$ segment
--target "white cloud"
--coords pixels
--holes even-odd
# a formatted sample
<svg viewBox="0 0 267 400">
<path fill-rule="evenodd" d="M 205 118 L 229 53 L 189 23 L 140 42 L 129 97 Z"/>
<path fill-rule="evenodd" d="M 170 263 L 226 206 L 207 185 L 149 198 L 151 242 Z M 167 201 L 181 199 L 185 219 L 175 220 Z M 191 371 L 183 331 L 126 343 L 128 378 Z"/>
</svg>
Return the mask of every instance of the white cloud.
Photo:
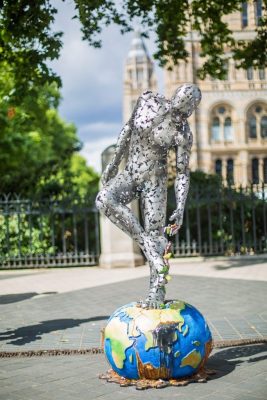
<svg viewBox="0 0 267 400">
<path fill-rule="evenodd" d="M 62 115 L 67 119 L 72 121 L 77 125 L 103 120 L 121 121 L 122 96 L 123 80 L 123 69 L 124 63 L 130 44 L 131 38 L 131 34 L 123 36 L 120 33 L 118 28 L 114 26 L 105 28 L 101 36 L 103 40 L 103 45 L 101 49 L 97 49 L 90 47 L 86 41 L 82 41 L 82 34 L 80 31 L 80 23 L 77 19 L 73 20 L 71 18 L 74 14 L 73 3 L 63 3 L 59 8 L 57 3 L 53 3 L 57 6 L 59 11 L 56 20 L 54 29 L 64 31 L 63 39 L 64 45 L 61 51 L 60 58 L 52 63 L 52 68 L 61 76 L 63 85 L 62 92 L 63 100 L 60 109 Z"/>
<path fill-rule="evenodd" d="M 101 50 L 90 47 L 86 41 L 82 41 L 82 34 L 80 30 L 80 23 L 78 19 L 71 20 L 75 13 L 74 2 L 69 0 L 64 2 L 53 0 L 53 4 L 58 10 L 54 27 L 54 31 L 64 31 L 63 46 L 59 59 L 51 63 L 52 68 L 57 72 L 62 79 L 63 86 L 61 90 L 63 99 L 60 108 L 60 113 L 67 121 L 71 121 L 77 126 L 80 139 L 86 143 L 86 149 L 89 143 L 93 143 L 100 138 L 117 137 L 119 132 L 122 119 L 123 73 L 124 63 L 129 50 L 132 37 L 132 33 L 121 35 L 117 26 L 104 27 L 102 34 L 100 34 L 103 44 Z M 155 48 L 152 40 L 145 42 L 151 55 Z"/>
<path fill-rule="evenodd" d="M 80 153 L 87 160 L 87 164 L 93 167 L 97 172 L 101 173 L 101 153 L 109 146 L 116 143 L 117 139 L 117 135 L 113 137 L 109 136 L 100 139 L 92 140 L 89 141 L 84 143 L 84 146 Z"/>
</svg>

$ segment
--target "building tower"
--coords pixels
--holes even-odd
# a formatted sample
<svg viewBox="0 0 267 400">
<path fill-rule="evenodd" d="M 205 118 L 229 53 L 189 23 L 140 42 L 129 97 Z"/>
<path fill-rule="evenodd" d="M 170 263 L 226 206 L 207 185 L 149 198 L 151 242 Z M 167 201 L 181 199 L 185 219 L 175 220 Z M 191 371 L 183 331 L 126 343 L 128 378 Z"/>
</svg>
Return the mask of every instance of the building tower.
<svg viewBox="0 0 267 400">
<path fill-rule="evenodd" d="M 127 122 L 131 115 L 132 111 L 139 96 L 143 91 L 150 90 L 155 91 L 157 87 L 153 69 L 153 64 L 148 55 L 146 48 L 139 31 L 137 30 L 134 35 L 126 61 L 124 83 L 123 108 L 123 123 Z M 144 260 L 139 247 L 133 240 L 118 228 L 114 224 L 110 222 L 108 218 L 101 214 L 100 218 L 101 234 L 101 248 L 100 265 L 105 268 L 126 267 L 136 267 L 143 264 Z M 102 154 L 102 161 L 104 161 L 103 169 L 106 165 L 111 160 L 115 150 L 115 146 L 109 146 Z M 138 201 L 134 200 L 128 206 L 138 218 L 139 212 L 139 208 Z M 121 165 L 123 166 L 124 159 Z"/>
<path fill-rule="evenodd" d="M 130 50 L 127 56 L 124 73 L 123 114 L 123 122 L 126 122 L 130 117 L 133 109 L 139 96 L 143 91 L 148 90 L 157 91 L 157 83 L 154 72 L 153 63 L 150 58 L 139 30 L 135 30 L 133 39 L 132 40 Z"/>
</svg>

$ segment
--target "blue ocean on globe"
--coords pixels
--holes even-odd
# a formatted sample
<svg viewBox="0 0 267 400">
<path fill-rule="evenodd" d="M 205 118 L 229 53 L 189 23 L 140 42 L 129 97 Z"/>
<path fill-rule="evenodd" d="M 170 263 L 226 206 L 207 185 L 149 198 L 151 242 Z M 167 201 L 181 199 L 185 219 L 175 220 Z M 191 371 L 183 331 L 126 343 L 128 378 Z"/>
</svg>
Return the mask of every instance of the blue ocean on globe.
<svg viewBox="0 0 267 400">
<path fill-rule="evenodd" d="M 193 306 L 182 301 L 176 300 L 167 302 L 162 309 L 144 309 L 136 303 L 132 303 L 122 306 L 113 313 L 109 319 L 105 329 L 104 342 L 105 355 L 113 370 L 121 376 L 130 379 L 177 379 L 195 374 L 206 362 L 212 347 L 212 338 L 210 330 L 202 314 Z"/>
</svg>

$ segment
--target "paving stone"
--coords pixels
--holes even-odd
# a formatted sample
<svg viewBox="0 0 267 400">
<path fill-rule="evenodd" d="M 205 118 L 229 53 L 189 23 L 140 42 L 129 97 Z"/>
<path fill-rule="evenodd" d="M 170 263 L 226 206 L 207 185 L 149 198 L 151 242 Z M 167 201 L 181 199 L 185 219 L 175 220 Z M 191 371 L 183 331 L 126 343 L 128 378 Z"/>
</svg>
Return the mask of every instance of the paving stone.
<svg viewBox="0 0 267 400">
<path fill-rule="evenodd" d="M 267 386 L 267 345 L 254 345 L 214 350 L 209 360 L 208 367 L 217 369 L 217 375 L 205 384 L 191 384 L 185 387 L 156 390 L 137 391 L 134 387 L 122 388 L 115 384 L 109 384 L 98 379 L 98 374 L 106 371 L 109 367 L 103 354 L 87 355 L 0 359 L 0 381 L 0 400 L 72 400 L 76 398 L 80 400 L 160 399 L 201 400 L 266 400 Z M 144 278 L 130 281 L 44 297 L 33 297 L 16 303 L 0 305 L 0 333 L 1 351 L 23 351 L 32 349 L 77 348 L 86 348 L 100 345 L 100 331 L 110 314 L 121 305 L 140 298 L 146 291 L 147 282 Z M 267 333 L 267 313 L 261 309 L 265 303 L 267 286 L 266 282 L 247 281 L 181 276 L 175 276 L 168 288 L 168 297 L 183 299 L 196 306 L 207 318 L 215 339 L 236 339 L 242 337 L 260 337 Z"/>
</svg>

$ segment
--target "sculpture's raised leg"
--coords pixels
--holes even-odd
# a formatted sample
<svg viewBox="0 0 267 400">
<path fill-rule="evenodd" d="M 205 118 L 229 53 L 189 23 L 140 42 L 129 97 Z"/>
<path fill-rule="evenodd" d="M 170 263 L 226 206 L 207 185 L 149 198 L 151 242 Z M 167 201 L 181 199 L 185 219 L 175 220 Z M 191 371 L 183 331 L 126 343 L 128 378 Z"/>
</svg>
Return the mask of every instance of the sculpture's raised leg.
<svg viewBox="0 0 267 400">
<path fill-rule="evenodd" d="M 142 200 L 145 230 L 137 219 L 126 205 L 132 200 L 138 196 L 138 194 L 129 178 L 128 173 L 121 173 L 111 180 L 107 186 L 100 191 L 97 197 L 96 202 L 97 207 L 114 223 L 121 229 L 136 241 L 142 250 L 150 265 L 150 287 L 149 294 L 143 305 L 157 308 L 164 301 L 165 295 L 165 274 L 161 272 L 164 268 L 164 261 L 163 256 L 166 240 L 163 235 L 163 227 L 165 223 L 165 211 L 158 212 L 160 206 L 162 210 L 162 193 L 159 189 L 159 198 L 156 197 L 153 191 L 153 197 L 148 196 L 148 192 L 144 191 L 145 194 L 142 193 Z"/>
</svg>

